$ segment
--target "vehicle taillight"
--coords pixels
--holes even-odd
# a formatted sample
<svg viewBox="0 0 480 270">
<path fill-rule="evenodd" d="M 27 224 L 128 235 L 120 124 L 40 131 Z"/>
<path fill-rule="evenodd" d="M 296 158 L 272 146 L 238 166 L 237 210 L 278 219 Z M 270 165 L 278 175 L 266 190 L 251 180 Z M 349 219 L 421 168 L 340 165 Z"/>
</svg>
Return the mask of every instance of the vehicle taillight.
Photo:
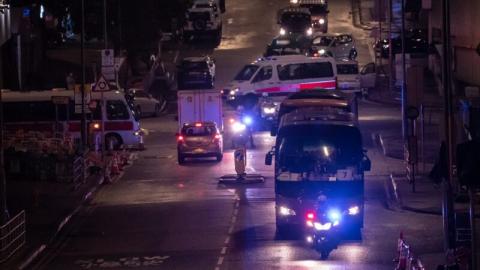
<svg viewBox="0 0 480 270">
<path fill-rule="evenodd" d="M 221 137 L 221 135 L 219 134 L 215 134 L 213 141 L 214 142 L 219 142 L 219 141 Z"/>
<path fill-rule="evenodd" d="M 184 137 L 180 135 L 180 136 L 177 137 L 177 142 L 184 142 Z"/>
<path fill-rule="evenodd" d="M 313 220 L 315 217 L 315 213 L 313 212 L 307 212 L 306 216 L 307 218 L 307 220 Z"/>
<path fill-rule="evenodd" d="M 195 123 L 195 127 L 202 127 L 202 123 Z"/>
</svg>

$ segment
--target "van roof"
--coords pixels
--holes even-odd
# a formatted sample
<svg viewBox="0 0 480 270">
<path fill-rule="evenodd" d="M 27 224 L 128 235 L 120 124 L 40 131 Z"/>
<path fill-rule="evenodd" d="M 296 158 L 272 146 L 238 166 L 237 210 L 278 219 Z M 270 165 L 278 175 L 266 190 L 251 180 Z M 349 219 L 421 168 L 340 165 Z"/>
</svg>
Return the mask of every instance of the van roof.
<svg viewBox="0 0 480 270">
<path fill-rule="evenodd" d="M 318 110 L 314 108 L 300 108 L 284 115 L 280 123 L 280 128 L 284 126 L 296 125 L 315 124 L 339 124 L 352 126 L 356 125 L 355 117 L 353 113 L 339 113 L 341 112 L 334 113 Z"/>
<path fill-rule="evenodd" d="M 5 102 L 33 101 L 46 101 L 51 100 L 52 96 L 64 96 L 74 99 L 74 90 L 57 89 L 41 91 L 29 91 L 25 92 L 17 91 L 13 91 L 2 89 L 2 101 Z M 110 91 L 108 92 L 104 92 L 104 99 L 124 99 L 123 92 L 117 91 Z M 97 92 L 91 92 L 91 97 L 94 99 L 100 99 L 101 93 Z"/>
<path fill-rule="evenodd" d="M 294 0 L 290 0 L 290 3 L 293 4 L 297 4 L 301 5 L 304 4 L 321 5 L 325 5 L 327 1 L 325 0 Z"/>
<path fill-rule="evenodd" d="M 324 62 L 328 62 L 335 63 L 335 61 L 333 57 L 310 57 L 303 55 L 279 55 L 281 56 L 262 57 L 255 60 L 252 64 L 265 63 L 297 63 L 302 62 L 307 63 Z"/>
</svg>

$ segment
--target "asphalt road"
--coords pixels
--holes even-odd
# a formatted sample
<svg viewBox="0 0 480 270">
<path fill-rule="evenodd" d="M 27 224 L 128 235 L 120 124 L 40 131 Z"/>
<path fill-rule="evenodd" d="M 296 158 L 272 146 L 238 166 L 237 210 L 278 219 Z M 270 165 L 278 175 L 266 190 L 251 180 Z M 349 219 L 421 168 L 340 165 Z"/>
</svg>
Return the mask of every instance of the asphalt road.
<svg viewBox="0 0 480 270">
<path fill-rule="evenodd" d="M 180 167 L 176 161 L 176 148 L 174 135 L 177 125 L 172 114 L 142 120 L 142 125 L 150 132 L 146 138 L 146 151 L 138 152 L 137 159 L 118 182 L 103 187 L 88 207 L 75 218 L 56 244 L 51 247 L 33 268 L 40 269 L 272 269 L 393 269 L 398 234 L 403 230 L 414 247 L 427 253 L 437 251 L 441 244 L 441 223 L 439 217 L 387 210 L 384 188 L 384 181 L 392 169 L 390 161 L 383 157 L 372 139 L 372 135 L 382 129 L 400 129 L 400 109 L 365 101 L 360 104 L 360 124 L 368 154 L 372 160 L 372 171 L 366 175 L 366 207 L 365 226 L 361 239 L 346 241 L 333 251 L 327 261 L 321 261 L 319 254 L 306 246 L 301 237 L 279 237 L 275 231 L 273 169 L 263 164 L 265 154 L 274 143 L 274 138 L 265 132 L 255 134 L 257 149 L 248 149 L 247 170 L 267 176 L 265 184 L 237 185 L 218 184 L 217 177 L 234 172 L 232 149 L 226 149 L 223 162 L 197 160 Z M 222 43 L 214 50 L 206 45 L 189 44 L 181 48 L 180 57 L 209 53 L 217 59 L 217 87 L 223 87 L 243 65 L 260 56 L 266 45 L 276 33 L 275 17 L 277 9 L 286 5 L 287 1 L 261 0 L 229 0 L 227 4 Z M 369 63 L 371 58 L 364 39 L 366 35 L 363 31 L 352 28 L 349 16 L 349 0 L 330 1 L 330 32 L 352 32 L 357 39 L 360 63 Z"/>
</svg>

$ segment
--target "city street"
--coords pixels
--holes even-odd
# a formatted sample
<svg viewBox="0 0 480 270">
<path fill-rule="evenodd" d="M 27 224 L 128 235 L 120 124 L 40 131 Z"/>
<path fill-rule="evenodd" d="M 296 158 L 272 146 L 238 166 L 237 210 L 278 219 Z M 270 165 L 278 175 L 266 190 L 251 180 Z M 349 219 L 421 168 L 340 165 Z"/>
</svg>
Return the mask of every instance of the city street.
<svg viewBox="0 0 480 270">
<path fill-rule="evenodd" d="M 401 170 L 402 163 L 385 158 L 374 139 L 381 130 L 401 130 L 400 108 L 362 99 L 359 106 L 360 125 L 367 154 L 372 161 L 372 170 L 365 175 L 365 223 L 361 239 L 351 239 L 344 242 L 323 262 L 316 251 L 306 245 L 303 237 L 294 234 L 284 237 L 277 236 L 275 226 L 273 166 L 264 165 L 265 156 L 276 140 L 267 132 L 257 132 L 254 137 L 257 147 L 247 150 L 247 172 L 263 174 L 267 180 L 262 184 L 218 184 L 218 177 L 234 172 L 233 151 L 226 139 L 224 157 L 220 164 L 214 160 L 192 160 L 181 166 L 177 162 L 175 134 L 178 128 L 174 113 L 159 117 L 142 119 L 141 126 L 148 131 L 145 141 L 146 151 L 136 152 L 136 159 L 117 182 L 102 187 L 91 203 L 78 214 L 58 239 L 34 265 L 33 269 L 278 269 L 393 269 L 398 235 L 402 232 L 415 250 L 422 250 L 425 254 L 440 252 L 443 248 L 441 217 L 389 209 L 384 183 L 391 173 Z M 198 45 L 192 42 L 181 47 L 177 58 L 210 54 L 217 60 L 216 89 L 222 89 L 242 66 L 262 55 L 266 45 L 277 34 L 276 13 L 278 9 L 287 5 L 287 1 L 259 0 L 227 0 L 227 11 L 224 15 L 222 42 L 218 48 L 210 48 L 208 44 Z M 368 32 L 352 27 L 349 0 L 329 2 L 329 32 L 351 32 L 356 39 L 360 66 L 373 61 L 367 43 Z"/>
</svg>

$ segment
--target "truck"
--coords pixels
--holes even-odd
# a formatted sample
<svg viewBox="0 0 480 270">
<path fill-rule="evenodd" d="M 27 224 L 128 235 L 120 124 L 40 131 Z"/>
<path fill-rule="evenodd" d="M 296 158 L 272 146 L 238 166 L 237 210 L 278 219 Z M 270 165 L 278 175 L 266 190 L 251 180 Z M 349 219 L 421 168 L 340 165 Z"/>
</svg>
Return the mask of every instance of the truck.
<svg viewBox="0 0 480 270">
<path fill-rule="evenodd" d="M 178 108 L 178 128 L 180 131 L 184 124 L 199 122 L 214 122 L 221 131 L 223 131 L 223 123 L 222 102 L 221 93 L 217 90 L 182 90 L 177 92 Z"/>
</svg>

